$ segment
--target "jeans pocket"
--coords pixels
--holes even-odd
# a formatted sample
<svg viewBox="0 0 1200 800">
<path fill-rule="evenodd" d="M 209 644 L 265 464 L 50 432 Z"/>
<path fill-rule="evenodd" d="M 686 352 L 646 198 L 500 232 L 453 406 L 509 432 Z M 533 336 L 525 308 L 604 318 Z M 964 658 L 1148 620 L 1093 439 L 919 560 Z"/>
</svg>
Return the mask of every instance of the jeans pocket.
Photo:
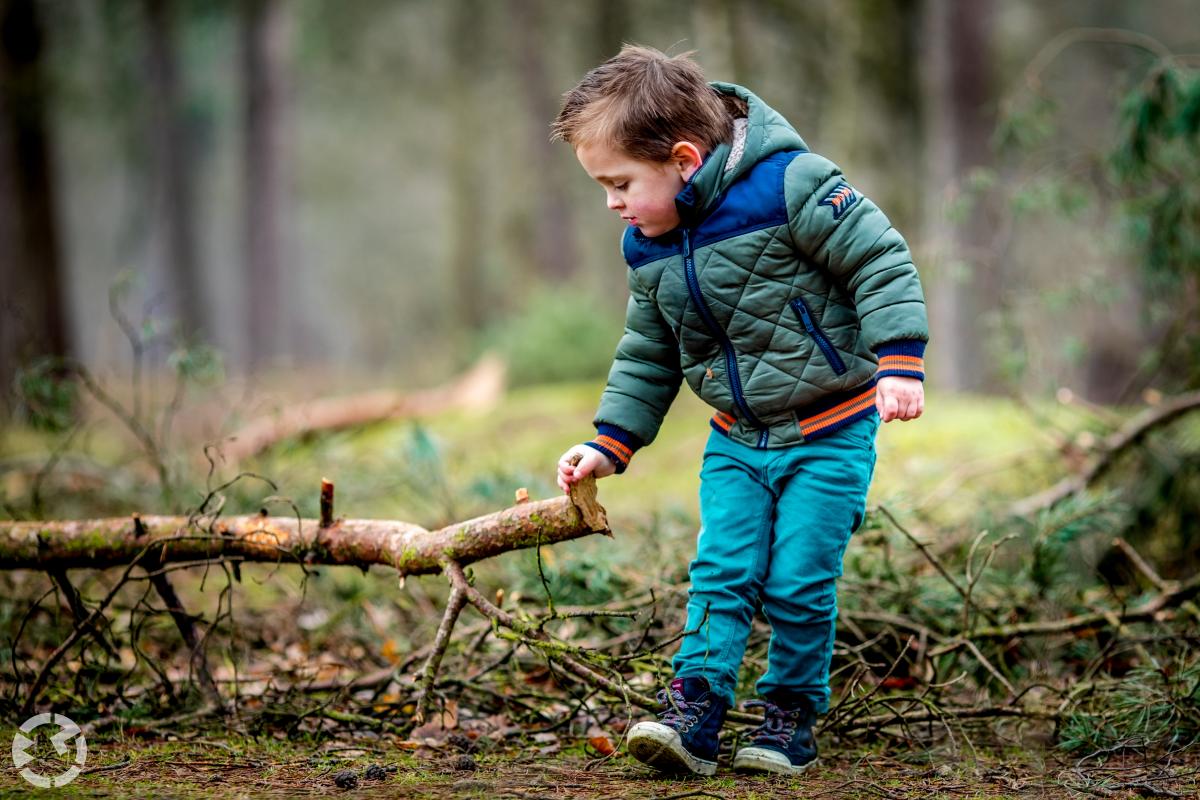
<svg viewBox="0 0 1200 800">
<path fill-rule="evenodd" d="M 853 441 L 867 448 L 875 448 L 876 436 L 880 421 L 878 416 L 873 414 L 869 417 L 851 423 L 835 434 Z"/>
</svg>

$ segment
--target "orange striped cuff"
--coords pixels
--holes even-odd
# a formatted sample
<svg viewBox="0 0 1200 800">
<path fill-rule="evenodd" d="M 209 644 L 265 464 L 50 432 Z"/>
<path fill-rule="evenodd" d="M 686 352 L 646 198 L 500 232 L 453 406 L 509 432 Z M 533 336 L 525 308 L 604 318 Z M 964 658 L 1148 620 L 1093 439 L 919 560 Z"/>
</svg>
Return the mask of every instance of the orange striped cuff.
<svg viewBox="0 0 1200 800">
<path fill-rule="evenodd" d="M 923 354 L 925 347 L 925 342 L 918 340 L 902 340 L 887 343 L 878 347 L 879 363 L 875 378 L 894 376 L 910 377 L 924 381 L 925 373 Z"/>
<path fill-rule="evenodd" d="M 640 439 L 635 435 L 617 426 L 602 423 L 597 425 L 598 432 L 596 437 L 585 444 L 597 450 L 607 456 L 615 465 L 617 474 L 624 472 L 633 454 L 641 445 Z"/>
</svg>

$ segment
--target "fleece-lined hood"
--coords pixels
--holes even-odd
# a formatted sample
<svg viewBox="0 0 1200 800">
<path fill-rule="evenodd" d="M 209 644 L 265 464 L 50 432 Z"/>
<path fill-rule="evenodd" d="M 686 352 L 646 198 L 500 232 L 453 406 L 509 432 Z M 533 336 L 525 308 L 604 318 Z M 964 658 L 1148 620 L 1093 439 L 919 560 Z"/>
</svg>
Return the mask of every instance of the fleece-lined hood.
<svg viewBox="0 0 1200 800">
<path fill-rule="evenodd" d="M 685 224 L 703 217 L 725 190 L 766 157 L 781 151 L 808 150 L 806 143 L 785 118 L 746 88 L 732 83 L 712 82 L 711 86 L 721 94 L 733 96 L 743 101 L 747 107 L 746 117 L 735 120 L 733 141 L 717 146 L 676 197 L 676 206 Z"/>
</svg>

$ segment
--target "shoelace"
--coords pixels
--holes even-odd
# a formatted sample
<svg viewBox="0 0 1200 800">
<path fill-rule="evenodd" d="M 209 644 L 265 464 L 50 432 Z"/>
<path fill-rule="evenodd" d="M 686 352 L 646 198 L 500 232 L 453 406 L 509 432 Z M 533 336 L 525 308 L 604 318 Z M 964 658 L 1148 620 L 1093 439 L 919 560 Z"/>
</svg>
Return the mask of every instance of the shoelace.
<svg viewBox="0 0 1200 800">
<path fill-rule="evenodd" d="M 785 749 L 790 745 L 791 739 L 796 730 L 801 711 L 785 711 L 770 701 L 751 700 L 746 703 L 746 708 L 760 707 L 764 709 L 764 722 L 750 732 L 750 740 L 756 743 L 767 743 L 776 745 Z"/>
<path fill-rule="evenodd" d="M 685 732 L 699 721 L 699 714 L 698 709 L 706 709 L 710 704 L 709 700 L 698 702 L 690 702 L 685 699 L 682 693 L 674 689 L 660 689 L 656 695 L 656 700 L 665 707 L 658 715 L 664 724 L 679 728 L 680 732 Z"/>
</svg>

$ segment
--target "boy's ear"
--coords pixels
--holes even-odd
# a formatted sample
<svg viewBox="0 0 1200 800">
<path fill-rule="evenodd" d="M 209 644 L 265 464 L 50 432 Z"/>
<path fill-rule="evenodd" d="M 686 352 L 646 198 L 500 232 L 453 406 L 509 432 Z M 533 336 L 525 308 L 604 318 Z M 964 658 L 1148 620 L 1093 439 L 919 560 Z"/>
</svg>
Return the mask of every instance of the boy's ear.
<svg viewBox="0 0 1200 800">
<path fill-rule="evenodd" d="M 704 155 L 699 147 L 692 142 L 680 141 L 673 145 L 671 152 L 671 162 L 678 170 L 682 178 L 687 182 L 703 163 Z"/>
</svg>

